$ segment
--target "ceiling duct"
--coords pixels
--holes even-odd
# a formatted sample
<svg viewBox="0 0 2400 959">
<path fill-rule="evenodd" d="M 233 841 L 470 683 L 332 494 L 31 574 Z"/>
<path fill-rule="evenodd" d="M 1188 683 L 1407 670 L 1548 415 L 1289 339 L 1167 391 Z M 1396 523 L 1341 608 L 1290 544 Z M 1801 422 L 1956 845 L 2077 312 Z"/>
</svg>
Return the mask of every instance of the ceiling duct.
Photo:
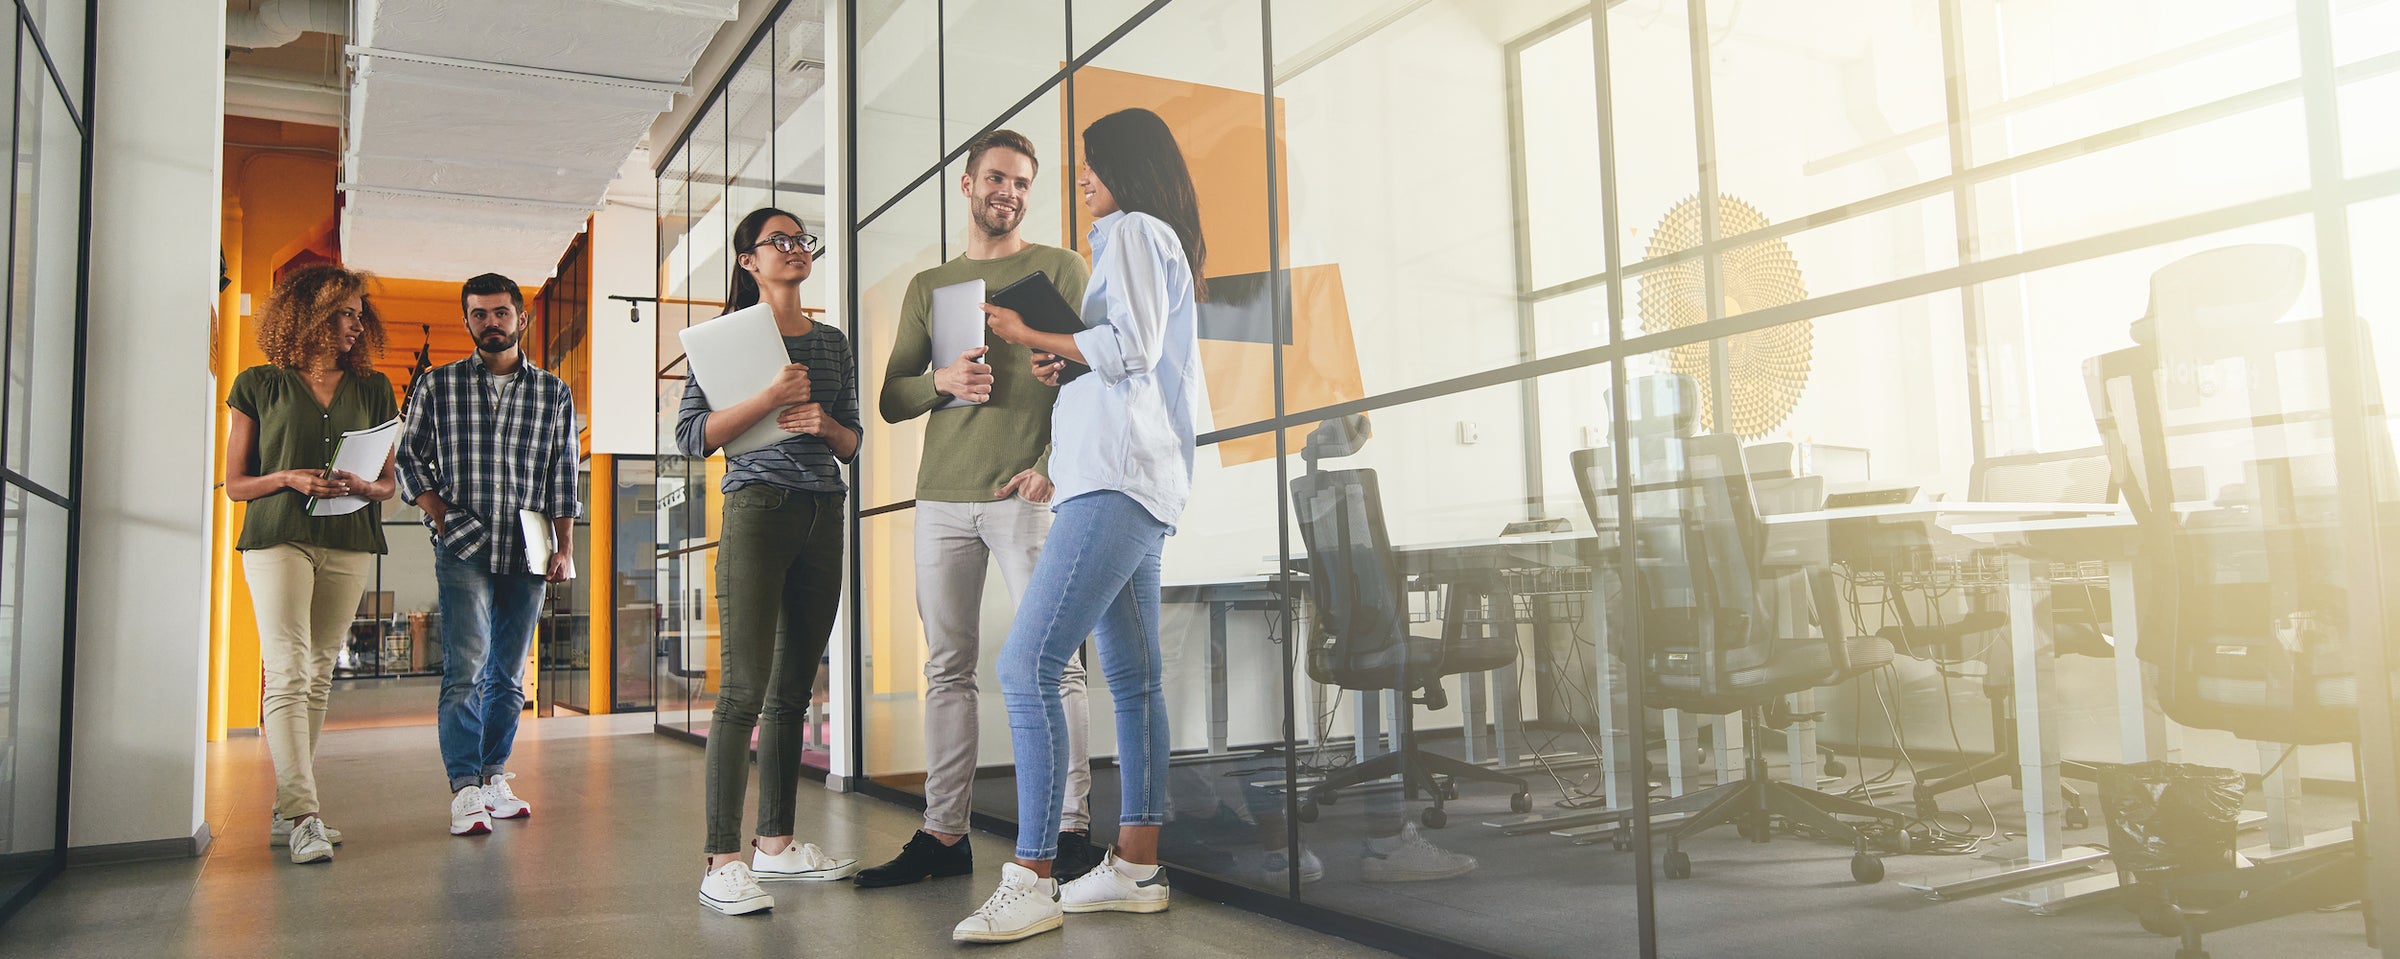
<svg viewBox="0 0 2400 959">
<path fill-rule="evenodd" d="M 267 49 L 291 44 L 307 31 L 345 36 L 350 31 L 348 0 L 260 0 L 257 6 L 249 11 L 228 13 L 226 46 L 247 49 Z"/>
<path fill-rule="evenodd" d="M 546 277 L 657 116 L 669 106 L 712 36 L 738 13 L 738 0 L 359 0 L 343 180 L 342 241 L 345 262 L 383 275 L 451 279 L 498 271 L 531 286 Z"/>
</svg>

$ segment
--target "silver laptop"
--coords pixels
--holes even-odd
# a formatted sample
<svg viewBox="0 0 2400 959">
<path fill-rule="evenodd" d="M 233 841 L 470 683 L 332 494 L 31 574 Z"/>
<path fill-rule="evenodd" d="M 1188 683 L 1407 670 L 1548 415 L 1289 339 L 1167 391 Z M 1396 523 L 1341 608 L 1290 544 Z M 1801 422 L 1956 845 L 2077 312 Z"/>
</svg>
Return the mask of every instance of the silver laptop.
<svg viewBox="0 0 2400 959">
<path fill-rule="evenodd" d="M 986 344 L 986 319 L 981 307 L 985 300 L 986 284 L 981 278 L 936 288 L 931 294 L 930 326 L 931 344 L 931 367 L 937 369 L 951 365 L 963 352 Z M 971 404 L 962 399 L 952 398 L 935 408 L 942 409 Z"/>
</svg>

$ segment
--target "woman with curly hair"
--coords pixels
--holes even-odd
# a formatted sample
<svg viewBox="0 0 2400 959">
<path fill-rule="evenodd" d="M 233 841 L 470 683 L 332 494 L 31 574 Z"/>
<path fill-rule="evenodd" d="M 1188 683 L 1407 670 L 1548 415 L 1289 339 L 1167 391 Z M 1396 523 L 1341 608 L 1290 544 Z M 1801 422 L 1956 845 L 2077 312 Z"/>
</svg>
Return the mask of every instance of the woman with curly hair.
<svg viewBox="0 0 2400 959">
<path fill-rule="evenodd" d="M 314 748 L 327 710 L 334 663 L 373 571 L 373 555 L 386 552 L 378 504 L 395 496 L 397 480 L 389 457 L 376 478 L 329 469 L 335 446 L 344 432 L 375 427 L 397 416 L 393 385 L 372 366 L 386 339 L 366 293 L 367 275 L 327 264 L 299 269 L 277 285 L 258 321 L 259 344 L 269 362 L 238 373 L 226 401 L 231 410 L 224 485 L 230 499 L 249 504 L 238 545 L 255 609 L 265 675 L 262 723 L 277 774 L 277 793 L 270 845 L 288 845 L 294 863 L 329 861 L 341 835 L 323 824 L 313 776 Z M 311 516 L 310 501 L 363 496 L 366 507 L 338 515 Z"/>
</svg>

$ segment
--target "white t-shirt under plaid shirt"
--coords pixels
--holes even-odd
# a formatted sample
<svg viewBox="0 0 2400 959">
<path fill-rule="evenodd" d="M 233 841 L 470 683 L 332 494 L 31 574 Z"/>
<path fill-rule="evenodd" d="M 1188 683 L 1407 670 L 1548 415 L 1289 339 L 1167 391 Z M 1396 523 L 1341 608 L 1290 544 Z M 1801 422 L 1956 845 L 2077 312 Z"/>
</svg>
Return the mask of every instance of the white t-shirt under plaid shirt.
<svg viewBox="0 0 2400 959">
<path fill-rule="evenodd" d="M 452 506 L 434 545 L 459 560 L 480 563 L 492 573 L 520 572 L 525 541 L 515 513 L 526 508 L 551 518 L 578 517 L 578 432 L 570 390 L 559 378 L 521 358 L 516 372 L 498 382 L 488 373 L 480 352 L 427 372 L 413 385 L 396 458 L 401 498 L 412 502 L 430 490 Z"/>
</svg>

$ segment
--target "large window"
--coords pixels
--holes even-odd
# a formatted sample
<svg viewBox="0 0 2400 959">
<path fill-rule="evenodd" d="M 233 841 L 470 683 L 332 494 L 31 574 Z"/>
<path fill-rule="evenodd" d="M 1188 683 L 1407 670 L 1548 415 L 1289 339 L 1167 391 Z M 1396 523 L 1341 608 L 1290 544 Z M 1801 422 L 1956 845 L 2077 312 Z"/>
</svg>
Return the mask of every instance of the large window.
<svg viewBox="0 0 2400 959">
<path fill-rule="evenodd" d="M 90 214 L 85 190 L 89 143 L 85 32 L 94 3 L 21 1 L 13 9 L 13 162 L 9 165 L 10 267 L 6 281 L 5 392 L 0 395 L 0 621 L 0 919 L 15 911 L 64 865 L 66 791 L 63 764 L 70 720 L 64 704 L 72 639 L 79 494 L 80 390 L 83 365 L 83 250 Z"/>
<path fill-rule="evenodd" d="M 844 6 L 836 77 L 810 76 L 783 25 L 763 32 L 660 167 L 663 336 L 720 311 L 731 222 L 767 201 L 821 219 L 824 183 L 847 198 L 826 234 L 844 283 L 828 315 L 855 343 L 868 403 L 880 390 L 910 278 L 964 251 L 964 145 L 990 128 L 1023 132 L 1042 156 L 1024 235 L 1086 252 L 1079 130 L 1110 111 L 1141 106 L 1164 117 L 1192 168 L 1211 256 L 1199 330 L 1207 409 L 1191 504 L 1165 554 L 1164 652 L 1174 751 L 1164 855 L 1187 885 L 1424 954 L 1713 955 L 1789 951 L 1795 929 L 1851 952 L 1897 952 L 1970 935 L 2001 950 L 2146 955 L 2205 898 L 2184 874 L 2140 873 L 2119 762 L 2155 759 L 2223 770 L 2243 810 L 2199 842 L 2251 884 L 2300 873 L 2286 915 L 2201 930 L 2215 955 L 2369 954 L 2360 897 L 2389 928 L 2400 886 L 2390 664 L 2393 475 L 2379 381 L 2400 375 L 2378 263 L 2399 256 L 2394 4 L 2383 0 L 1968 0 L 1820 5 L 1713 0 L 1055 0 L 1006 4 L 865 0 Z M 858 772 L 878 794 L 920 796 L 927 756 L 916 493 L 927 421 L 869 418 L 858 468 L 850 632 Z M 658 685 L 662 727 L 702 733 L 716 664 L 712 564 L 720 460 L 659 459 Z M 995 661 L 1015 612 L 997 567 L 985 576 L 975 808 L 987 828 L 1014 820 L 1014 779 Z M 1106 682 L 1092 677 L 1095 835 L 1105 840 L 1118 796 Z M 1343 663 L 1391 644 L 1434 651 L 1404 696 Z M 1380 636 L 1344 636 L 1361 600 L 1329 582 L 1388 582 Z M 795 113 L 831 102 L 843 111 L 831 156 Z M 1406 783 L 1365 764 L 1396 751 L 1443 781 Z M 1360 553 L 1310 548 L 1344 529 L 1384 541 Z M 2331 676 L 2304 689 L 2270 667 L 2227 648 Z M 672 363 L 661 377 L 662 441 L 681 385 Z M 2340 843 L 2358 821 L 2381 859 Z M 2248 418 L 2198 419 L 2242 396 Z"/>
</svg>

